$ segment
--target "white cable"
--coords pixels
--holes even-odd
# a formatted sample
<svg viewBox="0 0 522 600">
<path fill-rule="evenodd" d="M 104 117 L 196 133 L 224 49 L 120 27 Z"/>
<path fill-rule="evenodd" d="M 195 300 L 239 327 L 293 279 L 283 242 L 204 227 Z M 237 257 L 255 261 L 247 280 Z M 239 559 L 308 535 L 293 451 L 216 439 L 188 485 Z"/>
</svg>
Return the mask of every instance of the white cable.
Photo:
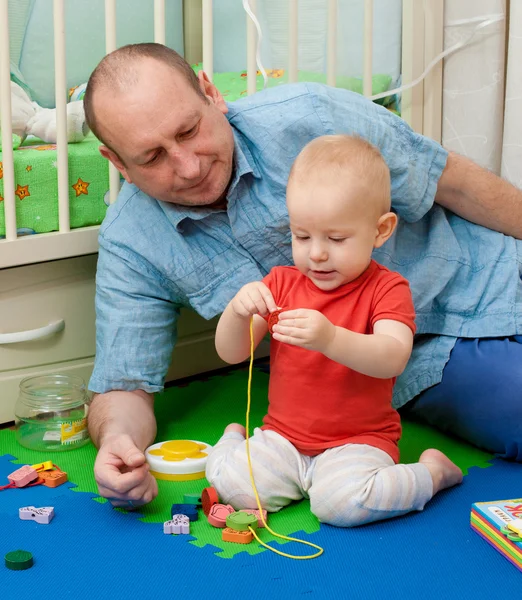
<svg viewBox="0 0 522 600">
<path fill-rule="evenodd" d="M 368 98 L 372 101 L 388 97 L 412 88 L 422 81 L 437 64 L 442 59 L 470 43 L 474 36 L 479 30 L 501 21 L 505 19 L 504 15 L 495 15 L 476 26 L 466 40 L 458 42 L 458 43 L 441 53 L 431 61 L 426 69 L 420 76 L 410 83 L 401 87 L 374 95 Z"/>
<path fill-rule="evenodd" d="M 261 61 L 260 54 L 260 50 L 262 38 L 262 32 L 261 27 L 255 15 L 252 11 L 249 4 L 249 0 L 243 0 L 243 7 L 245 11 L 253 22 L 256 28 L 258 37 L 257 41 L 256 50 L 256 63 L 262 75 L 264 80 L 264 84 L 263 89 L 266 89 L 268 82 L 268 76 Z"/>
</svg>

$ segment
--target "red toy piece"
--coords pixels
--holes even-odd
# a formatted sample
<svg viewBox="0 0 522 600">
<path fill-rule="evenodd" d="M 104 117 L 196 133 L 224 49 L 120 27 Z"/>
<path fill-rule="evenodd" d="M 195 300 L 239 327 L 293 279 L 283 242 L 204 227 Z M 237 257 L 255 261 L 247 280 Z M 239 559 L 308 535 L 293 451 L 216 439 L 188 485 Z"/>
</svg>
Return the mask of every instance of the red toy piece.
<svg viewBox="0 0 522 600">
<path fill-rule="evenodd" d="M 208 518 L 212 506 L 219 503 L 219 498 L 216 490 L 212 487 L 204 488 L 201 494 L 201 502 L 204 513 Z"/>
<path fill-rule="evenodd" d="M 279 318 L 279 314 L 285 310 L 287 309 L 279 309 L 269 314 L 268 321 L 268 327 L 270 334 L 273 334 L 273 326 L 278 323 Z"/>
</svg>

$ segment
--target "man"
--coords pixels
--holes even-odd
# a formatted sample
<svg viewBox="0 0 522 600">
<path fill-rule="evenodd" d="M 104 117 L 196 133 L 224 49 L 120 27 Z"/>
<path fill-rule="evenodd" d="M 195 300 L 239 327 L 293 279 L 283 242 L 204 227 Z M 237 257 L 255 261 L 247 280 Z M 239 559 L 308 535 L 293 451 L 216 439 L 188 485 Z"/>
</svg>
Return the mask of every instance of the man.
<svg viewBox="0 0 522 600">
<path fill-rule="evenodd" d="M 291 241 L 285 204 L 285 188 L 290 167 L 303 145 L 321 134 L 342 133 L 360 135 L 379 148 L 391 171 L 393 208 L 401 218 L 396 235 L 374 254 L 377 261 L 403 274 L 410 282 L 416 306 L 418 335 L 411 361 L 396 385 L 395 407 L 409 403 L 411 412 L 474 443 L 509 458 L 522 459 L 522 342 L 522 292 L 519 267 L 522 245 L 511 236 L 522 237 L 522 192 L 457 154 L 449 154 L 433 141 L 413 133 L 401 119 L 356 94 L 314 84 L 280 86 L 227 105 L 203 72 L 196 77 L 188 64 L 173 51 L 154 43 L 122 47 L 103 59 L 90 78 L 84 101 L 88 124 L 104 145 L 100 152 L 114 164 L 126 180 L 117 203 L 111 206 L 101 229 L 97 282 L 97 357 L 89 388 L 97 394 L 89 412 L 89 430 L 99 450 L 94 471 L 100 492 L 118 506 L 147 504 L 157 493 L 157 485 L 149 473 L 142 450 L 154 440 L 153 392 L 161 390 L 176 337 L 176 322 L 181 306 L 190 306 L 207 319 L 219 314 L 243 283 L 262 278 L 273 266 L 291 264 Z"/>
</svg>

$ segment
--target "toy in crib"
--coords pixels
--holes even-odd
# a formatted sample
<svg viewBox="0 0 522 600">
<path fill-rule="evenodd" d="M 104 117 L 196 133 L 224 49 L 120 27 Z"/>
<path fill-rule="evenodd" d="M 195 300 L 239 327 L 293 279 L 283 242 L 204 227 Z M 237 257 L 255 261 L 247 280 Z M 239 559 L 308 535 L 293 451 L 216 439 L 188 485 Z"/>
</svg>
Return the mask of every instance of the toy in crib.
<svg viewBox="0 0 522 600">
<path fill-rule="evenodd" d="M 13 149 L 18 148 L 25 138 L 30 135 L 34 136 L 48 143 L 56 143 L 57 137 L 56 109 L 43 108 L 31 100 L 27 92 L 16 81 L 11 81 L 11 101 L 12 113 Z M 89 131 L 85 118 L 82 99 L 67 103 L 67 139 L 69 143 L 81 142 Z"/>
</svg>

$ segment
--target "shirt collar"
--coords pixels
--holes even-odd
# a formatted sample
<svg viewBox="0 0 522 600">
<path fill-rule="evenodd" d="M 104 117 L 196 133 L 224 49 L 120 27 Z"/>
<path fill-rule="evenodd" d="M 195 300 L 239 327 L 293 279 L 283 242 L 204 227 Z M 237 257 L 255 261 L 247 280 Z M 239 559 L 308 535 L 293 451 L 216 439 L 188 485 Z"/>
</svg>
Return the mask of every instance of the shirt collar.
<svg viewBox="0 0 522 600">
<path fill-rule="evenodd" d="M 247 143 L 242 134 L 232 127 L 234 138 L 234 153 L 233 162 L 234 164 L 231 182 L 227 192 L 227 199 L 229 202 L 233 191 L 242 177 L 250 173 L 256 178 L 260 178 L 259 170 L 249 149 Z M 171 221 L 175 226 L 178 231 L 182 231 L 182 221 L 186 219 L 190 219 L 195 221 L 203 219 L 211 214 L 215 214 L 216 210 L 209 209 L 204 207 L 198 208 L 194 208 L 168 203 L 162 203 L 165 209 L 168 213 Z"/>
</svg>

